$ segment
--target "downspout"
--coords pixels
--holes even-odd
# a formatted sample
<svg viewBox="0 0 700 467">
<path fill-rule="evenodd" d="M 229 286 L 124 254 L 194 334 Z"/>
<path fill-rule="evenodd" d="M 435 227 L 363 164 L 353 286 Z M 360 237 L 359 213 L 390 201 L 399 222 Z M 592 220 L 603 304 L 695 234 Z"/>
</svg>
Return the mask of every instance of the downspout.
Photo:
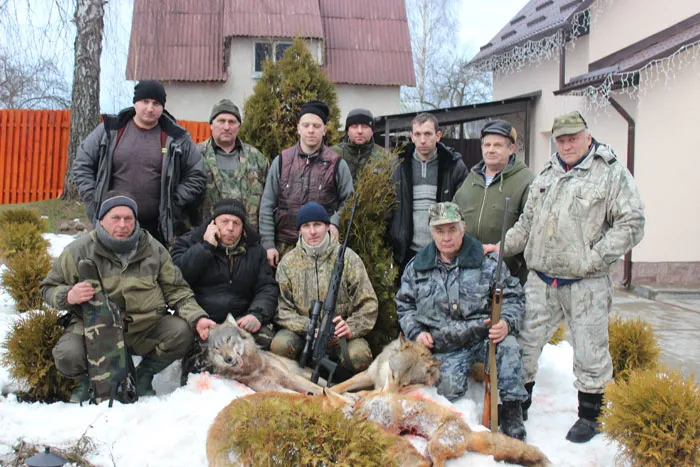
<svg viewBox="0 0 700 467">
<path fill-rule="evenodd" d="M 635 122 L 631 115 L 612 97 L 608 95 L 608 100 L 618 113 L 627 121 L 628 125 L 627 152 L 627 168 L 632 175 L 634 175 L 635 147 Z M 628 289 L 631 286 L 632 278 L 632 251 L 630 251 L 624 255 L 623 272 L 623 278 L 621 284 Z"/>
</svg>

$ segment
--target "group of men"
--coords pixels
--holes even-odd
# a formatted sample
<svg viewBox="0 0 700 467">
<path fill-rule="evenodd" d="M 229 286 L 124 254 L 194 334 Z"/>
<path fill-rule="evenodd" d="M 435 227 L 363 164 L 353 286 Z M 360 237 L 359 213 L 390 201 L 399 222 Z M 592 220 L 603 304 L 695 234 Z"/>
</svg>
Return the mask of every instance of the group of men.
<svg viewBox="0 0 700 467">
<path fill-rule="evenodd" d="M 361 108 L 347 114 L 344 142 L 331 148 L 324 143 L 330 109 L 319 100 L 301 106 L 297 128 L 299 142 L 276 156 L 271 164 L 261 152 L 240 140 L 241 111 L 228 99 L 214 105 L 210 117 L 212 137 L 198 146 L 164 109 L 166 91 L 158 81 L 141 81 L 135 87 L 134 106 L 106 119 L 80 146 L 72 175 L 96 229 L 67 246 L 41 285 L 47 303 L 70 312 L 65 334 L 53 350 L 59 372 L 80 382 L 71 400 L 82 401 L 88 397 L 87 359 L 83 339 L 82 307 L 95 295 L 93 287 L 78 277 L 77 263 L 86 257 L 96 261 L 107 295 L 117 304 L 125 322 L 125 343 L 131 354 L 144 356 L 135 373 L 139 394 L 153 394 L 152 377 L 176 359 L 185 357 L 184 372 L 204 369 L 190 358 L 211 327 L 230 319 L 252 334 L 259 346 L 286 357 L 297 358 L 303 347 L 314 300 L 324 300 L 338 248 L 338 215 L 353 191 L 353 182 L 368 161 L 387 154 L 373 142 L 373 115 Z M 575 112 L 556 118 L 551 131 L 558 150 L 537 178 L 514 152 L 518 134 L 507 120 L 490 120 L 481 131 L 483 160 L 468 171 L 460 154 L 440 142 L 442 134 L 436 117 L 421 113 L 412 121 L 411 142 L 400 151 L 393 175 L 398 200 L 386 223 L 395 262 L 402 275 L 396 298 L 400 329 L 407 337 L 428 347 L 442 364 L 438 391 L 451 400 L 464 395 L 472 363 L 484 360 L 489 340 L 496 343 L 502 431 L 523 440 L 541 349 L 564 319 L 570 331 L 579 401 L 579 418 L 566 436 L 573 442 L 588 442 L 597 432 L 603 391 L 613 374 L 607 339 L 607 317 L 612 302 L 611 265 L 641 240 L 644 226 L 643 206 L 632 178 L 609 147 L 594 140 L 583 117 Z M 362 371 L 373 361 L 365 335 L 373 329 L 378 313 L 377 298 L 361 258 L 348 249 L 339 293 L 332 351 L 348 372 Z M 501 320 L 490 323 L 491 291 L 496 283 L 504 290 Z M 505 243 L 499 246 L 504 198 L 510 198 Z M 499 248 L 507 263 L 499 277 L 495 277 Z M 346 339 L 348 352 L 338 352 L 339 339 Z M 200 224 L 188 231 L 187 223 Z"/>
</svg>

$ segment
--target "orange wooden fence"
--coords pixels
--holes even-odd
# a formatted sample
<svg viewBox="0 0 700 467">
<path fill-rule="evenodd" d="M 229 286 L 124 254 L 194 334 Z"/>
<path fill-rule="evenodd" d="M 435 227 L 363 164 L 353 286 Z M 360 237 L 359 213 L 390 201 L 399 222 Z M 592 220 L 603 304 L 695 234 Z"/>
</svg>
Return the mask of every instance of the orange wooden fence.
<svg viewBox="0 0 700 467">
<path fill-rule="evenodd" d="M 0 110 L 0 204 L 11 204 L 45 200 L 59 197 L 62 192 L 68 156 L 70 120 L 70 110 Z M 190 133 L 195 142 L 203 141 L 210 136 L 210 128 L 208 123 L 189 121 L 179 121 Z"/>
</svg>

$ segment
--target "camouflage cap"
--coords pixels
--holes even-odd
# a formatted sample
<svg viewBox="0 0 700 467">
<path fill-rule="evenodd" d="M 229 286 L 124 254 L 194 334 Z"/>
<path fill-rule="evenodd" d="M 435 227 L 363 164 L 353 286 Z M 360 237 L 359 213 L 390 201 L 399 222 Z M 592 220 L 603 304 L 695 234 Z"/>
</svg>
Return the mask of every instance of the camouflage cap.
<svg viewBox="0 0 700 467">
<path fill-rule="evenodd" d="M 431 206 L 429 210 L 429 225 L 432 226 L 450 223 L 459 222 L 463 220 L 459 207 L 455 203 L 449 202 L 441 202 Z"/>
<path fill-rule="evenodd" d="M 578 111 L 573 111 L 573 112 L 555 117 L 552 128 L 552 137 L 555 138 L 562 135 L 566 135 L 575 134 L 587 128 L 587 124 L 585 120 Z"/>
</svg>

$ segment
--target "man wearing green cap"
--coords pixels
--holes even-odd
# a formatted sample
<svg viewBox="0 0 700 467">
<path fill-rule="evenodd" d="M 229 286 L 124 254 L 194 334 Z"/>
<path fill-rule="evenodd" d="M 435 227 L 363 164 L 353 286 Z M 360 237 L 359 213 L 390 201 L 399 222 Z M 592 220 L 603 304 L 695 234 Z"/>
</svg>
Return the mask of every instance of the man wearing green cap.
<svg viewBox="0 0 700 467">
<path fill-rule="evenodd" d="M 564 320 L 568 326 L 574 352 L 574 372 L 579 404 L 578 419 L 566 436 L 569 441 L 580 443 L 587 442 L 599 432 L 597 419 L 600 415 L 605 385 L 612 380 L 612 363 L 608 346 L 608 317 L 611 307 L 613 291 L 610 270 L 614 263 L 642 240 L 645 220 L 643 205 L 631 174 L 615 156 L 611 148 L 593 139 L 585 121 L 578 111 L 554 118 L 552 133 L 558 150 L 543 171 L 532 183 L 524 211 L 516 224 L 507 232 L 503 252 L 506 257 L 523 251 L 530 271 L 525 287 L 527 302 L 525 321 L 518 340 L 522 346 L 526 386 L 529 396 L 524 408 L 525 415 L 529 407 L 542 348 Z M 486 245 L 484 251 L 494 251 L 498 246 Z"/>
<path fill-rule="evenodd" d="M 248 226 L 257 230 L 260 203 L 269 167 L 269 160 L 256 148 L 242 142 L 238 135 L 242 120 L 239 108 L 229 99 L 222 99 L 212 109 L 209 121 L 213 135 L 207 140 L 197 145 L 202 154 L 207 181 L 202 203 L 198 213 L 199 222 L 211 215 L 212 207 L 221 199 L 235 199 L 241 201 L 245 207 Z"/>
<path fill-rule="evenodd" d="M 500 321 L 489 328 L 491 307 L 491 285 L 496 280 L 497 256 L 492 254 L 484 256 L 482 243 L 465 233 L 465 226 L 458 206 L 450 202 L 442 202 L 429 207 L 428 220 L 432 241 L 418 252 L 405 268 L 396 298 L 399 323 L 404 334 L 409 338 L 425 345 L 441 363 L 438 392 L 452 401 L 466 393 L 468 376 L 473 363 L 486 361 L 489 338 L 496 344 L 499 395 L 503 403 L 500 420 L 503 433 L 511 437 L 524 440 L 526 433 L 522 417 L 521 405 L 528 397 L 524 387 L 521 349 L 515 337 L 519 331 L 524 310 L 524 295 L 518 279 L 509 274 L 507 267 L 501 268 L 500 283 L 504 292 Z"/>
</svg>

